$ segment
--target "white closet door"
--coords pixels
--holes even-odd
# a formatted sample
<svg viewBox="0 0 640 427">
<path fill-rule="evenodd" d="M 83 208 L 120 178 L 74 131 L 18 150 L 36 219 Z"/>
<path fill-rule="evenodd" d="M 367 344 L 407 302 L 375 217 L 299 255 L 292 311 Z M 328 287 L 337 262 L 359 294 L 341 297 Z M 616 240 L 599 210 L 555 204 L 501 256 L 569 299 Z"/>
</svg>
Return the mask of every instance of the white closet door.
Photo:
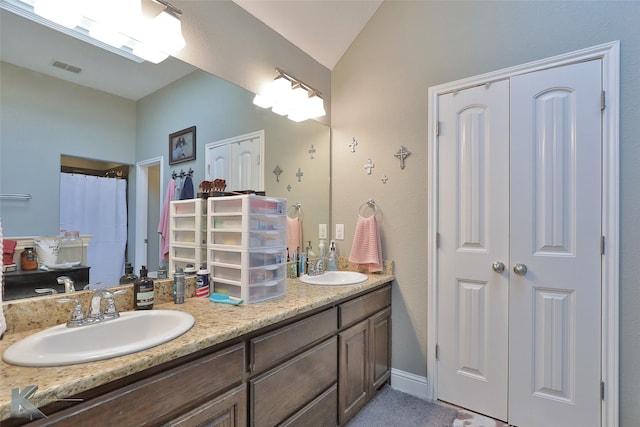
<svg viewBox="0 0 640 427">
<path fill-rule="evenodd" d="M 440 240 L 438 251 L 438 398 L 522 427 L 600 426 L 601 300 L 601 61 L 597 60 L 517 76 L 505 81 L 439 96 L 438 177 L 438 229 Z M 495 262 L 502 262 L 506 268 L 500 273 L 498 266 Z"/>
<path fill-rule="evenodd" d="M 231 144 L 232 156 L 232 190 L 263 190 L 263 169 L 261 165 L 261 153 L 262 149 L 261 142 L 258 138 L 253 138 Z"/>
<path fill-rule="evenodd" d="M 222 179 L 228 182 L 231 178 L 230 174 L 231 164 L 231 153 L 228 145 L 221 145 L 211 149 L 207 160 L 207 180 Z"/>
<path fill-rule="evenodd" d="M 519 426 L 600 426 L 601 284 L 601 109 L 601 61 L 597 60 L 514 77 L 511 81 L 511 113 L 510 230 L 511 242 L 510 257 L 512 265 L 526 266 L 526 273 L 510 271 L 509 362 L 509 422 Z"/>
<path fill-rule="evenodd" d="M 439 219 L 438 230 L 440 235 L 438 289 L 438 398 L 503 420 L 507 419 L 508 310 L 508 271 L 495 271 L 492 263 L 503 263 L 508 270 L 509 197 L 508 174 L 509 150 L 509 82 L 506 80 L 440 96 L 438 107 L 441 120 L 438 142 L 439 158 Z"/>
</svg>

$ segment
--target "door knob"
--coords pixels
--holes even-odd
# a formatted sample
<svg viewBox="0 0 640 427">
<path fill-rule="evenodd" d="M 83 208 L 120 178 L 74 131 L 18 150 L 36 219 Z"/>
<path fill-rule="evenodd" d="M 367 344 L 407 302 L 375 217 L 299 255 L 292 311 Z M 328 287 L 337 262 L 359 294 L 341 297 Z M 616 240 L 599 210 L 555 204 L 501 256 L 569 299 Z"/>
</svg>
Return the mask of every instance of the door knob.
<svg viewBox="0 0 640 427">
<path fill-rule="evenodd" d="M 493 261 L 492 268 L 493 270 L 498 273 L 502 273 L 504 271 L 505 267 L 504 263 L 503 263 L 499 261 L 495 261 L 494 263 Z"/>
<path fill-rule="evenodd" d="M 527 273 L 527 269 L 526 265 L 522 264 L 515 264 L 513 267 L 513 269 L 514 273 L 518 275 L 523 276 Z"/>
</svg>

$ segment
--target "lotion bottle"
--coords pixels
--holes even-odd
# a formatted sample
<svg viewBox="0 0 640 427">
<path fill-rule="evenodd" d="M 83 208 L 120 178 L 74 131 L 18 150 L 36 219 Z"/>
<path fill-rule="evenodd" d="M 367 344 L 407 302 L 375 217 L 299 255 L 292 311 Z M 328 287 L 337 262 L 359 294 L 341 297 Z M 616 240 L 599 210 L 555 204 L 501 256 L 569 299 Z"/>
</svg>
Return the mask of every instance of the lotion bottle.
<svg viewBox="0 0 640 427">
<path fill-rule="evenodd" d="M 154 281 L 147 277 L 148 272 L 145 266 L 141 267 L 139 280 L 134 283 L 134 306 L 136 310 L 150 310 L 153 308 L 154 300 Z"/>
<path fill-rule="evenodd" d="M 321 239 L 319 242 L 319 256 L 320 258 L 324 258 L 326 255 L 326 250 L 325 241 Z"/>
</svg>

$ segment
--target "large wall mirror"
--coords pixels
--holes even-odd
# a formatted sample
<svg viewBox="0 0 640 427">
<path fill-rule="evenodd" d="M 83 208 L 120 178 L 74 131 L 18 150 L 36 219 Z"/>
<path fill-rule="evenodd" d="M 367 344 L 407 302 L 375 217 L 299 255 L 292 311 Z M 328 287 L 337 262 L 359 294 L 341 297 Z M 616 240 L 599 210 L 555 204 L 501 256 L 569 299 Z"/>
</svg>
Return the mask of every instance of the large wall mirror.
<svg viewBox="0 0 640 427">
<path fill-rule="evenodd" d="M 289 205 L 301 204 L 303 212 L 303 237 L 317 246 L 319 224 L 329 224 L 330 150 L 330 129 L 314 121 L 296 123 L 252 105 L 253 93 L 172 58 L 160 64 L 137 63 L 47 28 L 4 10 L 0 10 L 1 49 L 0 140 L 0 194 L 31 194 L 31 199 L 0 199 L 0 214 L 4 237 L 58 235 L 60 228 L 60 180 L 61 158 L 68 156 L 130 166 L 127 202 L 127 259 L 136 265 L 147 264 L 153 270 L 158 256 L 156 228 L 165 187 L 173 172 L 191 171 L 195 187 L 206 178 L 205 148 L 207 144 L 258 131 L 264 131 L 264 189 L 267 195 L 287 198 Z M 161 159 L 158 169 L 152 173 L 150 181 L 160 182 L 159 188 L 150 188 L 147 203 L 149 210 L 147 220 L 149 244 L 146 260 L 134 260 L 137 235 L 142 235 L 136 229 L 136 164 Z M 196 126 L 195 160 L 169 166 L 169 134 Z M 277 169 L 283 171 L 278 175 L 272 172 Z M 74 67 L 82 69 L 74 74 Z"/>
</svg>

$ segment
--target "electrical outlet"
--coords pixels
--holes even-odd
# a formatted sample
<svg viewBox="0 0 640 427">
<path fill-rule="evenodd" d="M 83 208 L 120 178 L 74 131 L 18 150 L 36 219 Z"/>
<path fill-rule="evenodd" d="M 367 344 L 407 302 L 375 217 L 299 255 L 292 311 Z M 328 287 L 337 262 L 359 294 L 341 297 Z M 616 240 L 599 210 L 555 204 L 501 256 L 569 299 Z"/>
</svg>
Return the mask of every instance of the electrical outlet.
<svg viewBox="0 0 640 427">
<path fill-rule="evenodd" d="M 335 236 L 336 240 L 344 240 L 344 224 L 336 224 Z"/>
<path fill-rule="evenodd" d="M 327 237 L 327 224 L 319 224 L 319 231 L 318 235 L 319 239 L 326 239 Z"/>
</svg>

